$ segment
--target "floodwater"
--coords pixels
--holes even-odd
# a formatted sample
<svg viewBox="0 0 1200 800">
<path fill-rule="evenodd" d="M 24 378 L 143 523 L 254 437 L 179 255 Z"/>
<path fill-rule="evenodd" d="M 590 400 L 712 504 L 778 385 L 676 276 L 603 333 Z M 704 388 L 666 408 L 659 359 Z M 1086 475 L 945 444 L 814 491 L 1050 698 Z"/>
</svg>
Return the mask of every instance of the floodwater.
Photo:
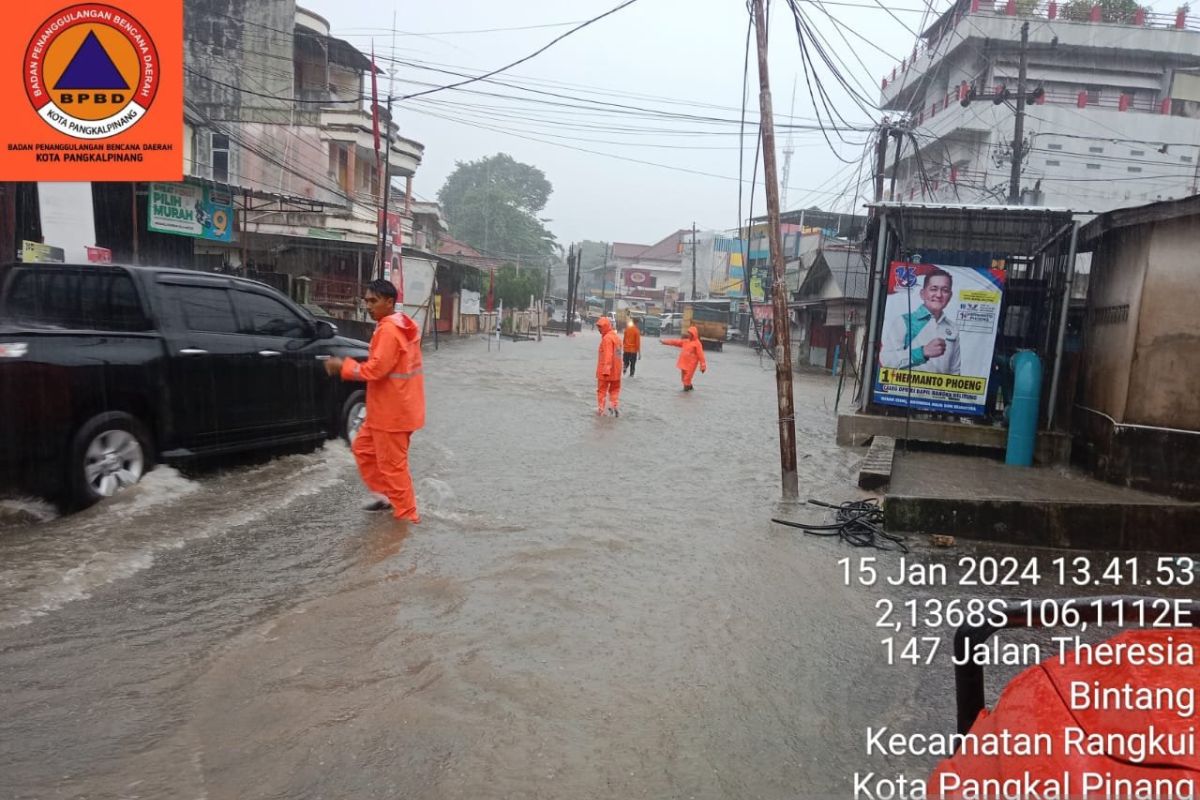
<svg viewBox="0 0 1200 800">
<path fill-rule="evenodd" d="M 129 494 L 67 519 L 35 500 L 0 501 L 0 798 L 740 798 L 847 797 L 855 770 L 928 772 L 931 759 L 867 757 L 863 731 L 871 724 L 953 729 L 950 665 L 884 667 L 874 622 L 879 591 L 844 586 L 837 558 L 864 552 L 769 523 L 774 514 L 820 520 L 818 508 L 780 508 L 774 368 L 741 346 L 712 354 L 694 393 L 681 393 L 672 350 L 647 337 L 636 377 L 625 379 L 620 419 L 594 417 L 595 334 L 580 336 L 491 346 L 478 339 L 448 343 L 427 356 L 428 427 L 414 436 L 411 457 L 424 523 L 407 529 L 357 508 L 364 496 L 344 445 L 191 477 L 160 468 Z M 798 374 L 795 389 L 801 495 L 832 501 L 858 499 L 854 472 L 862 453 L 834 445 L 835 379 Z"/>
</svg>

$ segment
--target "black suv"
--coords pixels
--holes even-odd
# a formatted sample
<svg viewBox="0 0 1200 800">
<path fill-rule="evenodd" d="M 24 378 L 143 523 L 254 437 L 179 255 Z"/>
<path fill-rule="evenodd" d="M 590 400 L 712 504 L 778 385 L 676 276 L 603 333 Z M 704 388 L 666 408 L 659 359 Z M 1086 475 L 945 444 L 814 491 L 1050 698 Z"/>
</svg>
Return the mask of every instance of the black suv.
<svg viewBox="0 0 1200 800">
<path fill-rule="evenodd" d="M 80 507 L 116 493 L 138 481 L 156 461 L 174 463 L 205 456 L 292 445 L 315 444 L 340 434 L 350 440 L 365 417 L 364 386 L 327 377 L 322 362 L 332 356 L 366 357 L 367 344 L 339 336 L 331 323 L 317 320 L 274 289 L 255 281 L 187 270 L 126 266 L 18 264 L 0 270 L 0 481 Z"/>
</svg>

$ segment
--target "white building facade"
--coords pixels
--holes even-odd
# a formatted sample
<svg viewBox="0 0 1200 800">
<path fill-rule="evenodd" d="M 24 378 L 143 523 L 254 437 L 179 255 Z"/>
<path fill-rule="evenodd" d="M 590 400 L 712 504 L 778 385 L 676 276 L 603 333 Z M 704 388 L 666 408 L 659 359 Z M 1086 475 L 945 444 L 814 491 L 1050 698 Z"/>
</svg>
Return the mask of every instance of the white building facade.
<svg viewBox="0 0 1200 800">
<path fill-rule="evenodd" d="M 924 43 L 882 80 L 882 108 L 913 132 L 901 138 L 900 163 L 895 168 L 896 140 L 891 140 L 886 163 L 887 192 L 895 170 L 895 199 L 974 203 L 1004 203 L 1009 196 L 1022 25 L 1029 23 L 1026 94 L 1041 89 L 1040 97 L 1026 107 L 1020 185 L 1023 203 L 1099 211 L 1196 194 L 1200 175 L 1200 20 L 1185 9 L 1166 15 L 1138 11 L 1124 15 L 1078 2 L 961 0 L 923 33 Z"/>
</svg>

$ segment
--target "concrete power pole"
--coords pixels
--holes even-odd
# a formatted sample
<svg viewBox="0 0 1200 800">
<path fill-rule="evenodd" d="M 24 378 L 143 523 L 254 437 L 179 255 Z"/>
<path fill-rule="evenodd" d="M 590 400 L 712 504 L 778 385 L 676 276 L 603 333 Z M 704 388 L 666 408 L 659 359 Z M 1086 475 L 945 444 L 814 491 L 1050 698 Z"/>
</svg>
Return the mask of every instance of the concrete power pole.
<svg viewBox="0 0 1200 800">
<path fill-rule="evenodd" d="M 1024 136 L 1023 132 L 1026 98 L 1027 61 L 1029 22 L 1024 22 L 1021 28 L 1021 44 L 1019 62 L 1018 86 L 1014 130 L 1012 164 L 1009 193 L 1009 203 L 1015 205 L 1021 203 L 1021 197 L 1020 178 Z"/>
<path fill-rule="evenodd" d="M 574 315 L 575 310 L 574 299 L 575 268 L 576 254 L 575 245 L 572 243 L 569 248 L 567 259 L 567 284 L 566 307 L 566 334 L 569 338 L 573 333 Z"/>
<path fill-rule="evenodd" d="M 693 221 L 692 234 L 692 284 L 691 299 L 694 301 L 699 299 L 696 285 L 697 277 L 696 247 L 697 245 L 697 232 L 696 223 Z"/>
<path fill-rule="evenodd" d="M 763 0 L 751 0 L 757 43 L 760 92 L 760 113 L 765 186 L 768 211 L 769 248 L 773 266 L 773 282 L 774 334 L 782 487 L 784 500 L 796 500 L 798 496 L 798 482 L 791 357 L 790 326 L 786 293 L 786 268 L 781 238 L 779 183 L 776 167 L 773 115 L 768 68 L 768 43 Z"/>
</svg>

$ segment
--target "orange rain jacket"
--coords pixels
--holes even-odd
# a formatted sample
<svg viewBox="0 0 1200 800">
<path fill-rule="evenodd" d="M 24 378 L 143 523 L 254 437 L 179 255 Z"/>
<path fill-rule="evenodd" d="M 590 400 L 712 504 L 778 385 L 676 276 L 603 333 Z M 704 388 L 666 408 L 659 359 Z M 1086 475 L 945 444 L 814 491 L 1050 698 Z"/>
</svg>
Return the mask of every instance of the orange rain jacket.
<svg viewBox="0 0 1200 800">
<path fill-rule="evenodd" d="M 981 710 L 969 733 L 980 739 L 1047 734 L 1057 743 L 1065 730 L 1077 729 L 1083 745 L 1068 752 L 1061 748 L 1034 748 L 1034 754 L 1018 755 L 1002 751 L 1000 755 L 978 755 L 959 751 L 939 764 L 927 782 L 929 797 L 962 798 L 988 779 L 1014 786 L 1009 791 L 1024 797 L 1051 796 L 1046 787 L 1070 784 L 1061 796 L 1079 797 L 1082 783 L 1093 776 L 1105 776 L 1107 789 L 1096 794 L 1112 796 L 1136 796 L 1136 789 L 1117 789 L 1117 781 L 1146 782 L 1169 780 L 1171 786 L 1194 786 L 1200 779 L 1200 758 L 1193 751 L 1177 755 L 1171 747 L 1133 759 L 1130 733 L 1146 736 L 1148 730 L 1167 739 L 1189 734 L 1195 718 L 1182 717 L 1177 707 L 1137 708 L 1135 703 L 1087 703 L 1084 708 L 1068 707 L 1067 699 L 1076 686 L 1086 687 L 1096 698 L 1112 690 L 1144 687 L 1178 696 L 1179 691 L 1196 683 L 1194 667 L 1118 663 L 1097 665 L 1070 653 L 1065 659 L 1057 655 L 1016 675 L 1004 689 L 992 711 Z M 1171 630 L 1132 629 L 1122 632 L 1107 642 L 1117 648 L 1173 647 L 1165 642 L 1168 636 L 1174 639 L 1173 648 L 1200 648 L 1200 631 L 1182 628 Z M 1099 736 L 1103 753 L 1087 746 Z"/>
<path fill-rule="evenodd" d="M 693 326 L 688 328 L 688 339 L 662 339 L 663 344 L 681 348 L 681 353 L 676 363 L 677 368 L 684 371 L 694 371 L 698 365 L 702 371 L 706 370 L 706 362 L 697 328 Z"/>
<path fill-rule="evenodd" d="M 620 381 L 622 373 L 622 361 L 620 353 L 620 341 L 607 317 L 601 317 L 596 324 L 602 336 L 599 347 L 596 377 L 602 380 Z"/>
<path fill-rule="evenodd" d="M 370 343 L 368 359 L 363 363 L 348 358 L 343 361 L 341 373 L 342 380 L 367 382 L 367 425 L 376 430 L 393 432 L 418 430 L 423 427 L 425 420 L 425 405 L 422 356 L 420 346 L 421 334 L 419 326 L 403 312 L 398 312 L 378 322 Z"/>
<path fill-rule="evenodd" d="M 630 323 L 624 330 L 624 353 L 638 353 L 640 350 L 640 333 L 635 324 Z"/>
</svg>

